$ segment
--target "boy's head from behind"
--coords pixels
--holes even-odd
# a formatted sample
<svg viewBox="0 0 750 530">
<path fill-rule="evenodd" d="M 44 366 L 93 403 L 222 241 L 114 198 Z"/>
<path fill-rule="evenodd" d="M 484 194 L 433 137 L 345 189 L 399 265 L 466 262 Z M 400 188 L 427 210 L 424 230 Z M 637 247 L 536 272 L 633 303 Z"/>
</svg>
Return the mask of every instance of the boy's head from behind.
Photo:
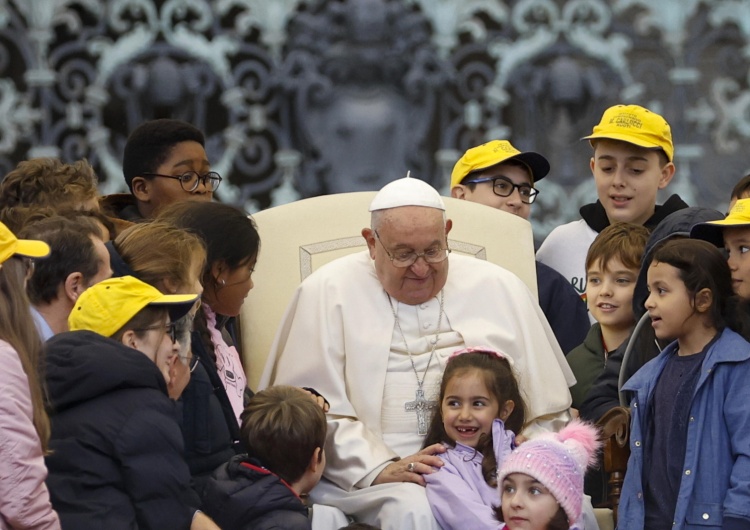
<svg viewBox="0 0 750 530">
<path fill-rule="evenodd" d="M 255 394 L 250 400 L 242 414 L 241 436 L 250 456 L 259 459 L 264 466 L 291 485 L 305 478 L 306 473 L 310 474 L 307 491 L 319 481 L 325 464 L 324 450 L 327 428 L 325 415 L 319 405 L 306 393 L 298 388 L 280 385 L 270 387 Z"/>
<path fill-rule="evenodd" d="M 635 323 L 632 305 L 633 294 L 649 232 L 641 225 L 626 223 L 614 223 L 600 233 L 589 248 L 585 263 L 587 275 L 586 294 L 588 308 L 592 315 L 601 325 L 603 329 L 622 330 L 629 330 Z M 614 344 L 608 346 L 618 346 Z"/>
<path fill-rule="evenodd" d="M 531 206 L 538 192 L 534 187 L 535 182 L 545 177 L 550 169 L 548 161 L 539 153 L 519 151 L 506 140 L 494 140 L 467 150 L 454 167 L 451 177 L 451 193 L 452 197 L 482 204 L 514 214 L 528 220 Z"/>
<path fill-rule="evenodd" d="M 615 221 L 643 224 L 654 214 L 658 190 L 665 188 L 672 179 L 675 169 L 673 162 L 674 150 L 670 127 L 663 117 L 637 105 L 616 105 L 605 111 L 599 124 L 594 127 L 592 134 L 581 139 L 589 140 L 594 150 L 590 165 L 596 184 L 598 197 L 604 208 L 610 223 Z"/>
</svg>

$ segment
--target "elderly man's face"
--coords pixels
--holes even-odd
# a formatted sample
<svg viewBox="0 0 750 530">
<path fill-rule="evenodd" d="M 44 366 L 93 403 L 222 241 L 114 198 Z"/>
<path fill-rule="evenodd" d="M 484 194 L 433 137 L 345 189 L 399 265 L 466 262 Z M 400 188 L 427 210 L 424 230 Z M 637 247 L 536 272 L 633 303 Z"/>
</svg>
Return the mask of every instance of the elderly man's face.
<svg viewBox="0 0 750 530">
<path fill-rule="evenodd" d="M 380 239 L 379 243 L 373 230 L 363 229 L 363 234 L 367 241 L 370 254 L 375 263 L 376 275 L 387 293 L 400 302 L 411 305 L 423 303 L 437 295 L 446 283 L 448 271 L 448 259 L 438 263 L 427 263 L 421 256 L 411 266 L 404 268 L 395 267 L 389 257 L 388 252 L 393 254 L 413 251 L 421 254 L 430 249 L 447 247 L 447 235 L 451 227 L 451 220 L 444 224 L 442 211 L 432 208 L 414 206 L 394 208 L 385 212 L 377 228 Z"/>
</svg>

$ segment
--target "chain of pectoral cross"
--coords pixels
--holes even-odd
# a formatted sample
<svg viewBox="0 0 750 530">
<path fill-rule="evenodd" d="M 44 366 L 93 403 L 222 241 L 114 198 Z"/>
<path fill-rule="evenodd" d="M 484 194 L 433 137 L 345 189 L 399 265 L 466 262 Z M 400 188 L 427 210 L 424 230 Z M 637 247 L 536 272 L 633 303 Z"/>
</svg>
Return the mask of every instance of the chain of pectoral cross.
<svg viewBox="0 0 750 530">
<path fill-rule="evenodd" d="M 418 387 L 416 391 L 415 400 L 404 403 L 406 412 L 415 411 L 417 416 L 418 435 L 427 435 L 428 419 L 428 412 L 436 408 L 438 402 L 426 400 L 423 387 L 425 379 L 432 361 L 438 343 L 444 310 L 444 291 L 440 290 L 440 306 L 437 327 L 435 336 L 432 342 L 432 346 L 429 359 L 421 380 L 414 361 L 405 336 L 400 324 L 396 310 L 389 295 L 389 300 L 395 321 L 396 326 L 401 336 L 415 375 L 417 380 Z"/>
</svg>

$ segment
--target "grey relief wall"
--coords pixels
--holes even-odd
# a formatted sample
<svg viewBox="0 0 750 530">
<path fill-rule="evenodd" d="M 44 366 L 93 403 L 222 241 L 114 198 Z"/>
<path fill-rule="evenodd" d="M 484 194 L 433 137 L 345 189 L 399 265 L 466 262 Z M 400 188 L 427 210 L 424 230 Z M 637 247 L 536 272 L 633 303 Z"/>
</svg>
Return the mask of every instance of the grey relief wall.
<svg viewBox="0 0 750 530">
<path fill-rule="evenodd" d="M 639 103 L 663 114 L 673 126 L 678 172 L 671 189 L 693 204 L 725 208 L 732 185 L 750 169 L 750 0 L 0 0 L 0 175 L 24 158 L 55 155 L 68 162 L 86 156 L 98 170 L 103 194 L 123 190 L 121 154 L 128 132 L 143 120 L 169 116 L 189 121 L 206 131 L 211 164 L 229 180 L 219 190 L 219 199 L 253 210 L 325 193 L 374 189 L 408 170 L 446 192 L 449 170 L 463 150 L 491 138 L 508 138 L 519 148 L 537 150 L 552 160 L 552 174 L 542 182 L 533 218 L 538 239 L 556 225 L 576 217 L 578 206 L 595 198 L 588 168 L 589 146 L 577 139 L 588 133 L 606 107 L 615 103 Z"/>
</svg>

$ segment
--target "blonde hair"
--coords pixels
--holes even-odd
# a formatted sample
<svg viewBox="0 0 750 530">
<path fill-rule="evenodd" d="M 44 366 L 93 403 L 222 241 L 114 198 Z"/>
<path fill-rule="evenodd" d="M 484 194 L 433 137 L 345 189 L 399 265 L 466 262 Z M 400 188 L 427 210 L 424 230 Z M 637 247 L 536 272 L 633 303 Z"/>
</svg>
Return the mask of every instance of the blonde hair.
<svg viewBox="0 0 750 530">
<path fill-rule="evenodd" d="M 114 242 L 116 250 L 138 278 L 163 292 L 183 288 L 193 288 L 189 283 L 192 268 L 198 259 L 199 275 L 205 267 L 206 255 L 205 245 L 200 237 L 172 224 L 160 221 L 154 221 L 147 223 L 141 223 L 130 227 L 121 233 Z"/>
</svg>

